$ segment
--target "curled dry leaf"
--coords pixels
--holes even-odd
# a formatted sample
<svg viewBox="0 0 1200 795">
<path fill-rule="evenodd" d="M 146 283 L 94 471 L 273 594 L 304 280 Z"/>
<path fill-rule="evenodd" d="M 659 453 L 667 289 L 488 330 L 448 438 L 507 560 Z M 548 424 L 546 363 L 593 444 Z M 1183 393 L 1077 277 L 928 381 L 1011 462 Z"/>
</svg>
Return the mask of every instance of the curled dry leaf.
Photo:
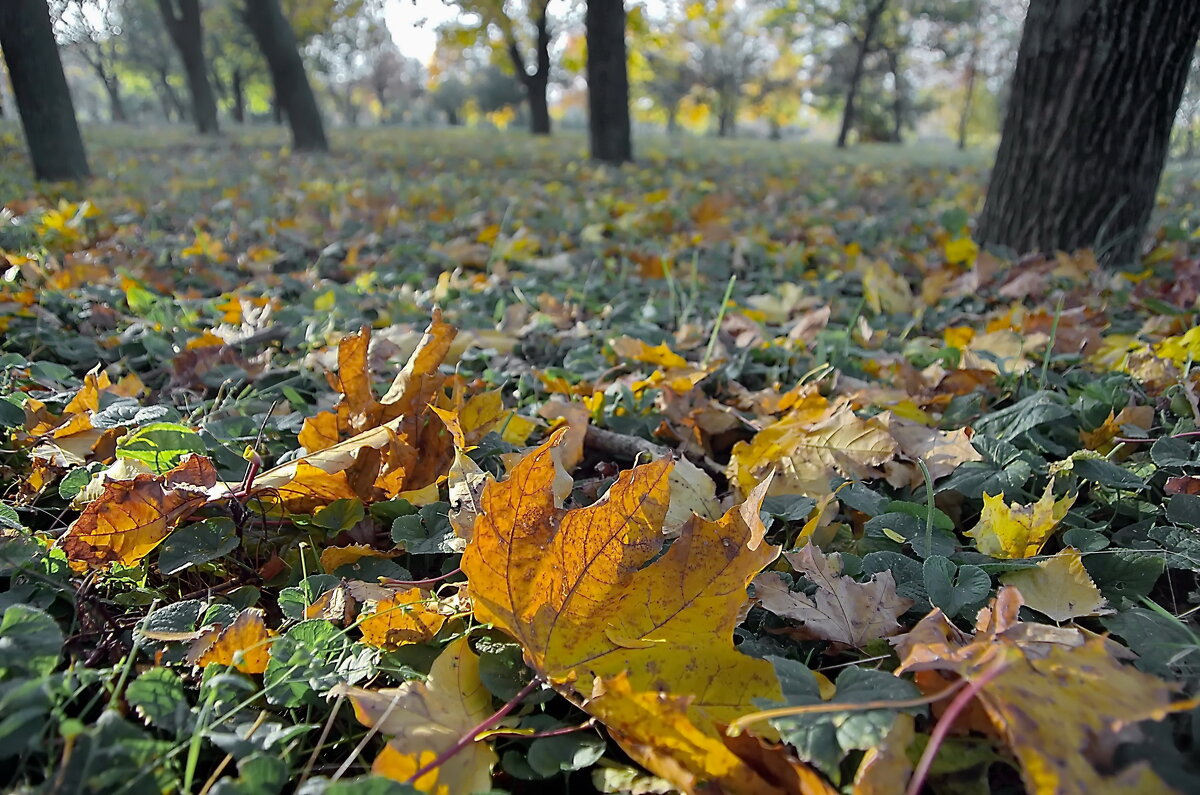
<svg viewBox="0 0 1200 795">
<path fill-rule="evenodd" d="M 564 510 L 556 503 L 554 446 L 562 443 L 562 430 L 517 463 L 508 479 L 484 487 L 481 512 L 462 560 L 476 617 L 502 629 L 523 644 L 527 663 L 557 689 L 574 697 L 588 696 L 596 679 L 627 674 L 630 688 L 638 692 L 667 691 L 672 698 L 687 697 L 685 716 L 700 732 L 716 737 L 720 726 L 753 709 L 755 699 L 780 700 L 779 684 L 770 663 L 743 655 L 732 645 L 733 630 L 745 601 L 748 581 L 778 554 L 778 548 L 766 544 L 759 509 L 769 482 L 754 490 L 746 502 L 729 510 L 718 522 L 692 517 L 664 555 L 661 529 L 668 509 L 670 460 L 661 460 L 623 472 L 604 498 L 587 508 Z M 587 711 L 607 723 L 607 710 L 617 699 L 588 702 Z M 702 778 L 714 774 L 690 756 L 675 763 Z M 655 742 L 633 723 L 625 742 Z"/>
<path fill-rule="evenodd" d="M 840 559 L 835 556 L 826 557 L 816 546 L 810 543 L 797 552 L 784 554 L 795 570 L 817 585 L 817 592 L 811 598 L 801 593 L 790 591 L 779 574 L 772 572 L 761 573 L 754 581 L 756 597 L 765 609 L 779 616 L 802 622 L 805 630 L 813 637 L 859 647 L 872 640 L 894 634 L 902 628 L 897 619 L 912 606 L 913 600 L 897 596 L 893 575 L 889 570 L 876 574 L 867 582 L 861 583 L 848 576 L 840 576 Z"/>
<path fill-rule="evenodd" d="M 243 673 L 260 674 L 265 671 L 270 658 L 269 649 L 272 640 L 278 634 L 265 626 L 263 610 L 248 607 L 240 612 L 233 624 L 220 630 L 206 632 L 192 642 L 187 655 L 188 662 L 203 667 L 214 664 L 231 665 Z"/>
<path fill-rule="evenodd" d="M 983 495 L 984 506 L 977 526 L 964 534 L 974 539 L 978 551 L 996 558 L 1009 559 L 1027 558 L 1038 554 L 1073 504 L 1076 496 L 1070 495 L 1055 501 L 1052 480 L 1040 499 L 1031 505 L 1006 504 L 1002 495 Z"/>
<path fill-rule="evenodd" d="M 480 681 L 478 656 L 471 650 L 465 636 L 448 644 L 433 664 L 428 678 L 423 682 L 408 682 L 397 688 L 373 691 L 341 685 L 332 692 L 350 697 L 359 721 L 388 737 L 388 743 L 373 763 L 372 772 L 404 783 L 493 713 L 491 694 Z M 497 760 L 496 754 L 486 742 L 471 742 L 447 764 L 433 768 L 413 784 L 419 791 L 444 795 L 490 791 L 491 771 Z"/>
<path fill-rule="evenodd" d="M 129 480 L 111 481 L 105 484 L 103 493 L 89 504 L 63 537 L 63 548 L 74 569 L 105 568 L 115 562 L 128 566 L 135 565 L 160 544 L 181 521 L 212 498 L 218 482 L 216 470 L 207 458 L 192 454 L 163 475 L 140 474 Z"/>
<path fill-rule="evenodd" d="M 829 405 L 820 395 L 812 395 L 801 401 L 779 420 L 760 431 L 748 442 L 739 442 L 733 447 L 727 475 L 746 494 L 773 468 L 776 472 L 772 494 L 798 493 L 819 496 L 828 492 L 828 478 L 836 472 L 853 479 L 867 479 L 877 475 L 871 468 L 890 460 L 898 450 L 897 443 L 879 418 L 862 419 L 846 404 Z"/>
</svg>

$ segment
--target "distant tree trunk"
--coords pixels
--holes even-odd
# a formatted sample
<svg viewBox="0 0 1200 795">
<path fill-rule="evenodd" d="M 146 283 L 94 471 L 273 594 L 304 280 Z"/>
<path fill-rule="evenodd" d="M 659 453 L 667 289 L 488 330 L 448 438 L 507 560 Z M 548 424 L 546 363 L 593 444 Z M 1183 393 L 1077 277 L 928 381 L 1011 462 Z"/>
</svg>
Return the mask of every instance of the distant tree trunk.
<svg viewBox="0 0 1200 795">
<path fill-rule="evenodd" d="M 81 180 L 90 176 L 86 156 L 54 37 L 47 3 L 42 0 L 3 0 L 0 4 L 0 48 L 3 52 L 35 175 L 38 179 L 50 181 Z"/>
<path fill-rule="evenodd" d="M 446 112 L 447 124 L 450 126 L 459 126 L 461 123 L 457 110 L 453 109 L 448 109 Z"/>
<path fill-rule="evenodd" d="M 998 155 L 977 229 L 980 243 L 1004 245 L 1020 252 L 1066 250 L 1103 245 L 1106 262 L 1120 266 L 1135 260 L 1153 207 L 1173 125 L 1200 30 L 1200 4 L 1193 0 L 1031 0 L 1023 33 Z"/>
<path fill-rule="evenodd" d="M 527 70 L 523 56 L 515 39 L 508 39 L 508 51 L 518 76 L 525 88 L 529 104 L 531 132 L 535 135 L 549 135 L 552 127 L 547 96 L 548 81 L 550 68 L 550 35 L 547 15 L 543 4 L 541 13 L 535 21 L 537 36 L 536 70 L 532 73 Z"/>
<path fill-rule="evenodd" d="M 111 121 L 118 123 L 125 123 L 128 119 L 120 91 L 120 85 L 117 77 L 109 72 L 102 63 L 98 62 L 93 65 L 109 99 Z"/>
<path fill-rule="evenodd" d="M 901 68 L 898 49 L 890 46 L 886 51 L 888 67 L 893 79 L 892 125 L 891 142 L 896 143 L 902 143 L 902 139 L 904 120 L 904 89 L 902 81 Z"/>
<path fill-rule="evenodd" d="M 726 104 L 722 102 L 718 112 L 718 128 L 717 135 L 722 138 L 732 136 L 735 128 L 734 116 L 730 108 Z"/>
<path fill-rule="evenodd" d="M 591 156 L 595 159 L 612 163 L 628 162 L 633 159 L 629 103 L 624 0 L 588 0 L 586 11 L 587 70 Z"/>
<path fill-rule="evenodd" d="M 959 118 L 957 142 L 958 149 L 965 150 L 968 136 L 968 127 L 972 110 L 977 77 L 977 63 L 979 43 L 977 38 L 972 45 L 966 70 L 966 76 L 965 95 Z"/>
<path fill-rule="evenodd" d="M 169 76 L 165 70 L 160 70 L 156 76 L 158 90 L 164 109 L 164 114 L 170 122 L 171 112 L 181 121 L 186 121 L 188 117 L 185 108 L 173 86 L 169 83 Z"/>
<path fill-rule="evenodd" d="M 295 148 L 299 150 L 328 151 L 328 145 L 320 113 L 310 84 L 297 48 L 296 40 L 290 25 L 284 16 L 278 0 L 244 0 L 243 16 L 268 64 L 277 103 L 281 105 L 288 118 Z"/>
<path fill-rule="evenodd" d="M 778 141 L 782 139 L 782 125 L 778 119 L 779 118 L 772 117 L 768 119 L 769 129 L 769 140 Z"/>
<path fill-rule="evenodd" d="M 231 78 L 231 90 L 233 99 L 232 114 L 234 121 L 239 124 L 243 124 L 245 120 L 245 99 L 244 78 L 241 69 L 239 68 L 233 70 Z"/>
<path fill-rule="evenodd" d="M 858 43 L 855 61 L 847 89 L 840 129 L 836 143 L 837 148 L 846 148 L 848 137 L 854 123 L 855 104 L 863 75 L 865 62 L 880 18 L 885 10 L 888 0 L 876 0 L 875 4 L 869 7 L 863 24 L 862 35 Z"/>
<path fill-rule="evenodd" d="M 192 115 L 198 131 L 202 134 L 216 134 L 219 130 L 216 102 L 208 77 L 208 73 L 203 51 L 203 33 L 201 12 L 199 0 L 156 0 L 166 27 L 179 53 L 185 71 L 192 108 Z"/>
<path fill-rule="evenodd" d="M 666 109 L 667 120 L 666 123 L 666 130 L 669 136 L 674 136 L 679 132 L 678 113 L 678 102 L 669 105 Z"/>
</svg>

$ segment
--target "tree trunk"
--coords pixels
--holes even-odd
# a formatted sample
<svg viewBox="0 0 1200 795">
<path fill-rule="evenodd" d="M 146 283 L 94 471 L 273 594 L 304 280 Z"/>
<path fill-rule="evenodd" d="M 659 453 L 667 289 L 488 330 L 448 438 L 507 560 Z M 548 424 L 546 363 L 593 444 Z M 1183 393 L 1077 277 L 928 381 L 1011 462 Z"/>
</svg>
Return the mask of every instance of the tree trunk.
<svg viewBox="0 0 1200 795">
<path fill-rule="evenodd" d="M 101 66 L 97 66 L 96 70 L 108 97 L 110 105 L 110 119 L 115 123 L 123 123 L 128 121 L 120 91 L 120 85 L 118 79 Z"/>
<path fill-rule="evenodd" d="M 732 135 L 734 126 L 732 115 L 729 108 L 722 102 L 718 114 L 718 125 L 717 136 L 723 138 L 728 137 Z"/>
<path fill-rule="evenodd" d="M 530 73 L 527 69 L 519 47 L 515 39 L 508 39 L 508 51 L 518 76 L 525 88 L 529 105 L 531 132 L 535 135 L 549 135 L 552 128 L 548 105 L 547 92 L 550 67 L 550 56 L 549 52 L 550 38 L 547 16 L 544 5 L 542 12 L 535 22 L 537 33 L 537 60 L 536 71 Z"/>
<path fill-rule="evenodd" d="M 291 129 L 294 147 L 298 150 L 327 151 L 328 146 L 320 113 L 299 53 L 295 37 L 290 25 L 284 16 L 278 0 L 245 0 L 243 7 L 244 18 L 268 64 L 276 99 L 286 113 Z"/>
<path fill-rule="evenodd" d="M 209 80 L 203 49 L 203 30 L 199 0 L 157 0 L 165 25 L 179 53 L 185 71 L 192 108 L 192 115 L 198 131 L 202 134 L 215 134 L 219 132 L 216 102 Z"/>
<path fill-rule="evenodd" d="M 1152 211 L 1173 124 L 1200 29 L 1200 4 L 1192 0 L 1032 0 L 1024 28 L 999 150 L 978 227 L 979 242 L 1006 246 L 1019 252 L 1067 250 L 1096 246 L 1105 262 L 1120 266 L 1134 261 Z"/>
<path fill-rule="evenodd" d="M 460 121 L 458 111 L 454 109 L 447 109 L 446 112 L 447 125 L 452 126 L 460 126 Z"/>
<path fill-rule="evenodd" d="M 86 155 L 54 37 L 47 4 L 42 0 L 3 0 L 0 4 L 0 41 L 36 177 L 41 180 L 54 181 L 86 179 L 89 175 Z"/>
<path fill-rule="evenodd" d="M 587 72 L 591 155 L 595 160 L 619 164 L 633 159 L 629 103 L 624 0 L 588 0 L 586 10 Z"/>
<path fill-rule="evenodd" d="M 157 76 L 158 89 L 166 116 L 169 122 L 173 111 L 175 117 L 181 121 L 187 121 L 187 114 L 177 93 L 169 81 L 169 76 L 166 71 L 159 71 Z"/>
<path fill-rule="evenodd" d="M 856 58 L 847 89 L 840 129 L 836 143 L 837 148 L 846 148 L 848 137 L 854 123 L 855 103 L 864 71 L 865 61 L 880 18 L 887 5 L 887 0 L 878 0 L 875 4 L 869 8 L 864 22 L 862 34 L 856 54 Z"/>
<path fill-rule="evenodd" d="M 241 69 L 234 69 L 231 78 L 231 89 L 233 98 L 232 113 L 234 121 L 238 124 L 243 124 L 245 120 L 245 101 L 244 78 Z"/>
<path fill-rule="evenodd" d="M 666 126 L 666 131 L 668 135 L 673 137 L 678 134 L 679 129 L 678 116 L 678 102 L 666 108 L 667 119 Z"/>
<path fill-rule="evenodd" d="M 902 143 L 902 139 L 904 119 L 904 98 L 899 53 L 896 48 L 887 48 L 888 67 L 893 79 L 892 127 L 891 136 L 891 143 Z"/>
<path fill-rule="evenodd" d="M 967 76 L 965 88 L 965 95 L 959 118 L 957 144 L 958 150 L 965 150 L 968 136 L 968 127 L 972 110 L 977 76 L 978 39 L 972 45 L 966 72 Z"/>
</svg>

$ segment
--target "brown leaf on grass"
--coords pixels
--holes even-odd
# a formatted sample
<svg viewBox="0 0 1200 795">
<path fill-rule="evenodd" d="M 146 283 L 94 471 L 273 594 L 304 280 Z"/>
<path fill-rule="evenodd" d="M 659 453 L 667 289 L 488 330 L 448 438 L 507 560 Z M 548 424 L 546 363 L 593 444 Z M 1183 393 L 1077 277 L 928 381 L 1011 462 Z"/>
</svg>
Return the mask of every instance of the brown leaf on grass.
<svg viewBox="0 0 1200 795">
<path fill-rule="evenodd" d="M 1139 793 L 1172 791 L 1143 761 L 1115 773 L 1100 770 L 1092 761 L 1098 750 L 1108 746 L 1121 728 L 1146 719 L 1160 720 L 1175 710 L 1191 708 L 1194 702 L 1172 702 L 1176 688 L 1169 683 L 1136 670 L 1116 658 L 1110 641 L 1078 630 L 1023 623 L 1016 619 L 1023 600 L 1015 588 L 1003 587 L 990 607 L 980 611 L 974 636 L 960 632 L 938 609 L 929 614 L 909 633 L 893 640 L 902 661 L 899 671 L 949 671 L 980 687 L 976 698 L 1018 760 L 1027 790 L 1038 795 L 1088 795 L 1120 792 Z"/>
<path fill-rule="evenodd" d="M 270 658 L 269 648 L 277 633 L 265 627 L 263 610 L 248 607 L 240 612 L 233 624 L 220 630 L 204 633 L 191 644 L 187 657 L 189 663 L 203 667 L 214 664 L 231 665 L 243 673 L 260 674 L 265 671 Z"/>
<path fill-rule="evenodd" d="M 115 562 L 128 566 L 135 565 L 160 544 L 181 521 L 212 498 L 218 475 L 210 460 L 193 454 L 186 457 L 173 469 L 161 475 L 141 474 L 132 479 L 107 482 L 100 497 L 89 503 L 62 538 L 63 548 L 73 568 L 105 568 Z"/>
<path fill-rule="evenodd" d="M 373 762 L 372 773 L 405 782 L 493 713 L 492 697 L 479 678 L 479 658 L 470 648 L 467 637 L 463 636 L 447 645 L 433 664 L 428 678 L 423 682 L 412 681 L 395 688 L 374 691 L 340 685 L 332 692 L 350 697 L 360 722 L 388 737 L 388 743 Z M 417 790 L 445 795 L 491 790 L 491 770 L 497 760 L 496 754 L 486 742 L 470 742 L 445 765 L 434 768 L 413 783 Z"/>
<path fill-rule="evenodd" d="M 438 600 L 417 587 L 408 590 L 397 592 L 388 598 L 377 603 L 371 615 L 361 621 L 359 627 L 362 633 L 362 642 L 367 645 L 386 650 L 394 650 L 404 645 L 423 643 L 433 639 L 447 619 L 437 610 Z"/>
<path fill-rule="evenodd" d="M 481 512 L 462 560 L 476 617 L 509 633 L 522 644 L 529 665 L 564 694 L 588 697 L 597 678 L 627 674 L 630 688 L 638 692 L 667 691 L 672 698 L 687 698 L 686 717 L 701 733 L 718 738 L 718 727 L 753 709 L 754 699 L 781 699 L 772 666 L 740 653 L 731 643 L 750 579 L 777 555 L 778 548 L 766 544 L 759 510 L 768 482 L 715 522 L 694 517 L 683 526 L 679 537 L 663 555 L 662 525 L 668 509 L 671 461 L 661 460 L 623 472 L 604 498 L 589 507 L 565 511 L 556 503 L 554 446 L 563 443 L 561 430 L 517 464 L 508 479 L 484 487 Z M 654 742 L 634 721 L 623 736 L 629 742 Z M 586 707 L 604 722 L 612 698 Z M 706 768 L 691 772 L 705 777 Z"/>
<path fill-rule="evenodd" d="M 893 575 L 888 571 L 876 574 L 867 582 L 861 583 L 848 576 L 840 576 L 840 558 L 828 558 L 814 545 L 810 543 L 797 552 L 785 553 L 786 557 L 796 571 L 817 585 L 817 592 L 810 598 L 802 593 L 790 591 L 778 573 L 766 572 L 754 579 L 755 595 L 765 610 L 803 623 L 805 631 L 815 637 L 860 648 L 871 640 L 895 634 L 902 628 L 897 619 L 913 605 L 912 600 L 896 595 Z"/>
<path fill-rule="evenodd" d="M 983 460 L 983 456 L 970 444 L 974 432 L 969 428 L 947 431 L 930 428 L 887 412 L 885 416 L 888 431 L 897 442 L 901 453 L 911 459 L 925 461 L 931 477 L 935 481 L 952 473 L 964 462 Z M 912 474 L 912 481 L 901 485 L 915 486 L 924 481 L 922 474 L 918 471 Z"/>
</svg>

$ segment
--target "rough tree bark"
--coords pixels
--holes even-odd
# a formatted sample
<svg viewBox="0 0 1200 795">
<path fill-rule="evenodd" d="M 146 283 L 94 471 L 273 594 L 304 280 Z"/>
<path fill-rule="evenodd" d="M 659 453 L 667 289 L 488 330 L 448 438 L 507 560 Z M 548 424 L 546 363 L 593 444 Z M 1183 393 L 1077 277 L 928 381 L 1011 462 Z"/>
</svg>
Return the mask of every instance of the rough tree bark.
<svg viewBox="0 0 1200 795">
<path fill-rule="evenodd" d="M 1173 124 L 1200 29 L 1200 4 L 1193 0 L 1031 0 L 1022 38 L 997 159 L 977 228 L 979 243 L 1003 245 L 1023 253 L 1096 247 L 1110 265 L 1128 264 L 1136 258 L 1153 207 Z"/>
<path fill-rule="evenodd" d="M 38 179 L 52 181 L 85 179 L 90 175 L 84 148 L 54 37 L 47 4 L 42 0 L 3 0 L 0 4 L 0 40 L 35 174 Z"/>
<path fill-rule="evenodd" d="M 858 42 L 854 64 L 847 89 L 840 129 L 836 143 L 837 148 L 846 148 L 848 137 L 854 123 L 855 106 L 858 92 L 864 71 L 865 62 L 879 21 L 887 5 L 888 0 L 878 0 L 868 8 L 863 24 L 862 35 Z"/>
<path fill-rule="evenodd" d="M 547 93 L 550 64 L 550 34 L 546 7 L 547 3 L 543 3 L 535 22 L 537 34 L 536 45 L 536 70 L 530 73 L 514 36 L 510 33 L 508 37 L 508 51 L 516 72 L 526 91 L 530 112 L 530 129 L 534 135 L 549 135 L 551 131 L 551 120 L 549 112 Z"/>
<path fill-rule="evenodd" d="M 624 0 L 588 0 L 586 11 L 587 69 L 590 144 L 592 158 L 606 162 L 619 163 L 633 160 L 630 122 Z"/>
<path fill-rule="evenodd" d="M 291 129 L 294 147 L 298 150 L 327 151 L 328 145 L 320 113 L 300 55 L 292 28 L 283 14 L 279 0 L 244 0 L 243 16 L 250 31 L 267 61 L 277 104 L 286 115 Z"/>
<path fill-rule="evenodd" d="M 233 118 L 236 123 L 241 124 L 245 122 L 245 110 L 246 104 L 245 97 L 244 78 L 241 69 L 239 68 L 233 70 L 231 78 L 231 89 L 233 100 L 231 112 Z"/>
<path fill-rule="evenodd" d="M 217 134 L 219 130 L 216 101 L 208 77 L 207 67 L 203 51 L 203 30 L 199 0 L 156 0 L 166 27 L 179 53 L 185 71 L 192 108 L 192 117 L 200 134 Z"/>
</svg>

